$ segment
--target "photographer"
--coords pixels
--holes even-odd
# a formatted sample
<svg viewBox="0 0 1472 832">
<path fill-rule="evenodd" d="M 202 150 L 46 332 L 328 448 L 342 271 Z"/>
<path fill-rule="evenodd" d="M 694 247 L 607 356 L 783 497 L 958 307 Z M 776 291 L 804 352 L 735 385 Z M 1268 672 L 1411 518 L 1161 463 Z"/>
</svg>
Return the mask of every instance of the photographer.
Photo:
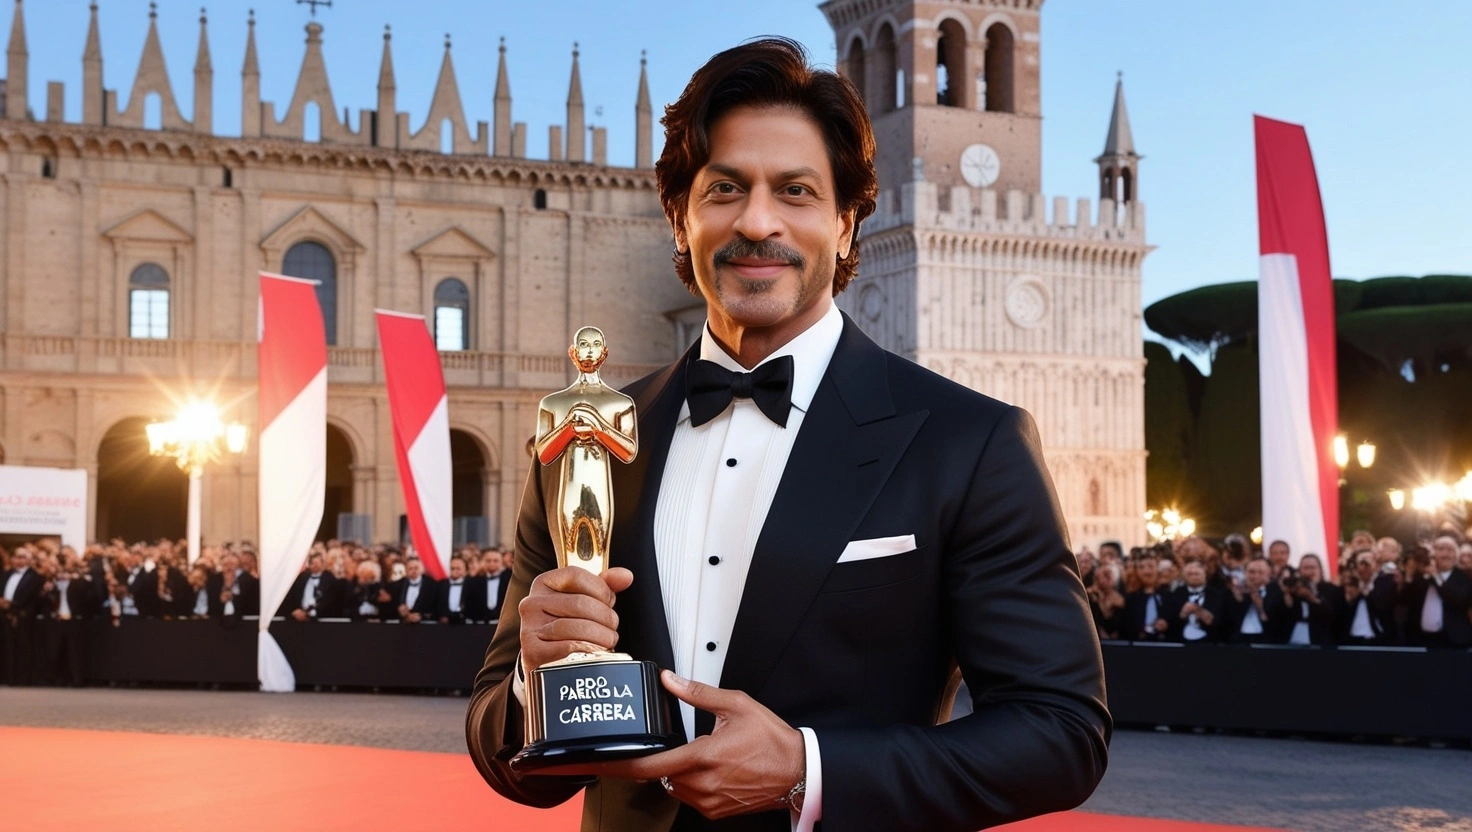
<svg viewBox="0 0 1472 832">
<path fill-rule="evenodd" d="M 1472 647 L 1472 622 L 1468 616 L 1469 603 L 1472 599 L 1472 578 L 1456 567 L 1460 540 L 1450 532 L 1441 532 L 1433 541 L 1429 558 L 1424 547 L 1419 546 L 1407 555 L 1406 578 L 1401 597 L 1406 616 L 1406 627 L 1410 643 L 1433 647 Z"/>
<path fill-rule="evenodd" d="M 1165 593 L 1158 583 L 1159 575 L 1158 562 L 1154 551 L 1147 551 L 1135 564 L 1135 575 L 1140 587 L 1126 596 L 1125 616 L 1121 636 L 1138 641 L 1165 641 L 1170 622 L 1163 615 L 1165 604 Z"/>
<path fill-rule="evenodd" d="M 1283 609 L 1282 590 L 1278 583 L 1271 581 L 1271 566 L 1266 558 L 1258 557 L 1246 562 L 1242 587 L 1233 587 L 1232 598 L 1228 604 L 1228 628 L 1225 639 L 1231 643 L 1244 644 L 1271 643 L 1279 640 L 1282 628 L 1273 611 Z"/>
<path fill-rule="evenodd" d="M 1339 628 L 1339 619 L 1342 614 L 1344 597 L 1340 588 L 1324 580 L 1322 562 L 1316 554 L 1304 554 L 1301 559 L 1296 574 L 1288 574 L 1279 580 L 1284 595 L 1281 607 L 1273 613 L 1282 615 L 1288 644 L 1303 645 L 1333 645 Z"/>
<path fill-rule="evenodd" d="M 1354 551 L 1349 560 L 1353 570 L 1343 573 L 1346 609 L 1341 621 L 1343 629 L 1340 635 L 1341 643 L 1359 645 L 1382 645 L 1393 644 L 1397 641 L 1394 614 L 1397 591 L 1395 574 L 1381 571 L 1378 567 L 1375 553 L 1371 548 Z"/>
<path fill-rule="evenodd" d="M 1118 591 L 1117 564 L 1105 563 L 1098 566 L 1096 574 L 1098 579 L 1086 590 L 1098 634 L 1101 639 L 1118 639 L 1122 637 L 1121 631 L 1125 628 L 1126 617 L 1125 610 L 1126 598 Z"/>
</svg>

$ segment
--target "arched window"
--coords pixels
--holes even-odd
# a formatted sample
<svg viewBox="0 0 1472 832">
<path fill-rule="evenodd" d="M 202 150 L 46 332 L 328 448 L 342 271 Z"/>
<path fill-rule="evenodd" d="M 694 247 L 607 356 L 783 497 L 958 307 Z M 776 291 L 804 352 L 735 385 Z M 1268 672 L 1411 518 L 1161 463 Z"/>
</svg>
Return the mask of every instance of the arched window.
<svg viewBox="0 0 1472 832">
<path fill-rule="evenodd" d="M 949 18 L 941 22 L 936 49 L 936 103 L 942 106 L 965 107 L 965 80 L 968 75 L 965 64 L 966 40 L 965 31 L 958 21 Z"/>
<path fill-rule="evenodd" d="M 987 30 L 984 75 L 983 80 L 985 91 L 985 111 L 1014 113 L 1014 40 L 1011 30 L 1002 23 L 996 23 Z"/>
<path fill-rule="evenodd" d="M 547 192 L 543 189 L 537 189 L 534 193 L 534 208 L 537 210 L 544 210 L 547 206 Z"/>
<path fill-rule="evenodd" d="M 129 279 L 129 334 L 131 338 L 154 339 L 165 339 L 169 337 L 169 278 L 167 273 L 159 264 L 145 263 L 134 268 Z"/>
<path fill-rule="evenodd" d="M 450 277 L 439 282 L 434 291 L 434 333 L 436 348 L 441 351 L 457 351 L 469 349 L 469 319 L 470 297 L 465 283 L 457 278 Z"/>
<path fill-rule="evenodd" d="M 875 41 L 874 53 L 875 61 L 875 99 L 872 103 L 872 109 L 877 115 L 895 110 L 901 99 L 898 90 L 900 85 L 896 43 L 893 28 L 887 23 L 881 27 Z"/>
<path fill-rule="evenodd" d="M 863 42 L 856 36 L 851 40 L 847 54 L 844 73 L 846 78 L 855 86 L 861 100 L 867 103 L 866 86 L 866 58 Z"/>
<path fill-rule="evenodd" d="M 1122 203 L 1129 203 L 1135 200 L 1134 189 L 1134 183 L 1132 171 L 1126 167 L 1120 171 L 1120 178 L 1122 194 Z"/>
<path fill-rule="evenodd" d="M 320 105 L 315 101 L 308 101 L 303 110 L 303 140 L 307 142 L 320 142 L 322 138 L 323 119 Z"/>
<path fill-rule="evenodd" d="M 311 241 L 304 241 L 294 245 L 287 251 L 282 263 L 282 273 L 288 276 L 317 281 L 316 292 L 322 313 L 327 344 L 336 345 L 336 264 L 332 253 L 322 244 Z"/>
</svg>

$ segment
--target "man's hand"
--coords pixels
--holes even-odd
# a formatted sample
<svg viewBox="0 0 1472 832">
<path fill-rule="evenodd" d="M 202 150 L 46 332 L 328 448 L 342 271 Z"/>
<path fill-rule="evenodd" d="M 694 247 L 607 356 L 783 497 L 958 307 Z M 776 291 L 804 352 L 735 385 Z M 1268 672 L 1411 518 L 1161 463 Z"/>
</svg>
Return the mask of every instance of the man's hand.
<svg viewBox="0 0 1472 832">
<path fill-rule="evenodd" d="M 296 609 L 291 612 L 291 617 L 297 621 L 305 621 L 308 619 L 308 615 L 306 611 L 302 609 Z"/>
<path fill-rule="evenodd" d="M 716 716 L 713 732 L 679 748 L 646 757 L 581 767 L 552 768 L 546 774 L 579 774 L 639 780 L 669 779 L 673 796 L 699 810 L 706 818 L 717 819 L 781 808 L 780 802 L 807 773 L 803 735 L 744 692 L 728 690 L 686 680 L 667 670 L 660 675 L 667 690 L 679 699 Z"/>
<path fill-rule="evenodd" d="M 1169 628 L 1169 624 L 1167 620 L 1163 618 L 1157 618 L 1152 626 L 1156 633 L 1165 633 Z"/>
<path fill-rule="evenodd" d="M 1179 615 L 1180 619 L 1184 620 L 1188 619 L 1190 615 L 1201 611 L 1201 607 L 1197 604 L 1188 602 L 1187 604 L 1183 605 Z"/>
<path fill-rule="evenodd" d="M 520 637 L 523 662 L 528 669 L 534 669 L 575 652 L 611 651 L 618 641 L 618 617 L 613 608 L 617 594 L 632 585 L 633 575 L 629 570 L 616 566 L 598 577 L 578 567 L 564 567 L 543 573 L 533 581 L 529 594 L 518 605 L 521 620 Z"/>
</svg>

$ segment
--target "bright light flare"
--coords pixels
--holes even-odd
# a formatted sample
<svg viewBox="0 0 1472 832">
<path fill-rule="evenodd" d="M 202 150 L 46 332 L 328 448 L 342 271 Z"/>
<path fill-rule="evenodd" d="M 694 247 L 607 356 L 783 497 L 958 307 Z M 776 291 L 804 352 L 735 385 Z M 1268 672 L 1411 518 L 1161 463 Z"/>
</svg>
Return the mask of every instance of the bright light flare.
<svg viewBox="0 0 1472 832">
<path fill-rule="evenodd" d="M 1357 460 L 1360 467 L 1368 469 L 1372 467 L 1375 461 L 1376 455 L 1376 446 L 1372 443 L 1367 441 L 1360 443 L 1357 447 Z"/>
<path fill-rule="evenodd" d="M 1342 469 L 1348 466 L 1350 458 L 1348 441 L 1346 435 L 1340 434 L 1333 439 L 1333 456 L 1337 466 Z"/>
<path fill-rule="evenodd" d="M 1395 488 L 1389 490 L 1387 493 L 1392 509 L 1396 511 L 1400 511 L 1404 509 L 1406 502 L 1406 493 L 1403 489 Z"/>
</svg>

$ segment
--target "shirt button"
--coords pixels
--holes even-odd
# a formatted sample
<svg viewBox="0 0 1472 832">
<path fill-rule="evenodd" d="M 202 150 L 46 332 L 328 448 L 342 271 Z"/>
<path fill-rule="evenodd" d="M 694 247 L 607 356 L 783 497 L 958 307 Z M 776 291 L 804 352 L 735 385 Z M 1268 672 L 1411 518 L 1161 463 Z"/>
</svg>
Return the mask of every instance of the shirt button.
<svg viewBox="0 0 1472 832">
<path fill-rule="evenodd" d="M 734 458 L 727 458 L 726 463 L 727 467 L 735 467 L 737 464 L 737 460 Z"/>
<path fill-rule="evenodd" d="M 708 563 L 713 566 L 717 565 L 721 562 L 721 558 L 713 555 L 708 558 Z"/>
<path fill-rule="evenodd" d="M 711 652 L 713 652 L 717 649 L 717 645 L 714 641 L 706 643 L 706 649 Z"/>
</svg>

